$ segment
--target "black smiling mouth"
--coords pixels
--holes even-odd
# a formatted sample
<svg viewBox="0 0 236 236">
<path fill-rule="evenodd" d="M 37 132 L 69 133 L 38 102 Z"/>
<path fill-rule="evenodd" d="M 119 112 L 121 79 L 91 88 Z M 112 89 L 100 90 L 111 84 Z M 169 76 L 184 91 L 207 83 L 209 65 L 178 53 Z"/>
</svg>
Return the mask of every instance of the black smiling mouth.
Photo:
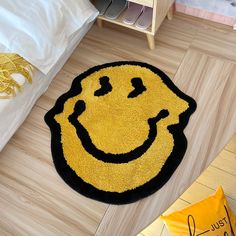
<svg viewBox="0 0 236 236">
<path fill-rule="evenodd" d="M 86 108 L 84 100 L 80 100 L 75 104 L 74 111 L 68 118 L 69 122 L 76 128 L 77 135 L 81 142 L 85 150 L 98 160 L 109 163 L 126 163 L 133 160 L 138 158 L 144 154 L 150 147 L 154 141 L 157 135 L 157 128 L 156 123 L 160 120 L 167 117 L 169 114 L 168 110 L 163 109 L 154 117 L 148 119 L 149 128 L 149 133 L 147 139 L 143 143 L 143 144 L 130 151 L 130 152 L 118 154 L 106 153 L 95 146 L 92 141 L 86 128 L 79 122 L 78 117 L 84 112 Z"/>
</svg>

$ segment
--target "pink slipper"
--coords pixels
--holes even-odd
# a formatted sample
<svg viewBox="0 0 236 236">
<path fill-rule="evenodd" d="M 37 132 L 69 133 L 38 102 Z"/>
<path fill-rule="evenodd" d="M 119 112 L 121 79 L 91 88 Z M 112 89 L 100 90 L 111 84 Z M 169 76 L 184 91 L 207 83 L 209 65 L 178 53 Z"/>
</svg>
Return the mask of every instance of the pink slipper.
<svg viewBox="0 0 236 236">
<path fill-rule="evenodd" d="M 152 17 L 153 9 L 149 7 L 145 7 L 142 13 L 136 22 L 135 25 L 137 28 L 146 29 L 152 24 Z"/>
<path fill-rule="evenodd" d="M 141 14 L 144 8 L 144 6 L 135 3 L 129 2 L 128 5 L 128 7 L 125 12 L 123 17 L 123 21 L 124 23 L 129 25 L 133 25 Z"/>
</svg>

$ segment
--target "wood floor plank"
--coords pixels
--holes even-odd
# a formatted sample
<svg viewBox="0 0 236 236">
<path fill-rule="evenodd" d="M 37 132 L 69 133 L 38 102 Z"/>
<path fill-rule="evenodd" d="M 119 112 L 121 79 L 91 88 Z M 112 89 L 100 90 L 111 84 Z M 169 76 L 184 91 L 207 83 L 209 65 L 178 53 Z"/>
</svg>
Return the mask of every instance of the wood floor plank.
<svg viewBox="0 0 236 236">
<path fill-rule="evenodd" d="M 159 218 L 158 218 L 146 228 L 142 231 L 140 232 L 144 235 L 147 236 L 158 235 L 162 235 L 164 228 L 165 227 L 163 221 Z M 181 209 L 189 205 L 189 203 L 188 202 L 184 200 L 179 198 L 178 200 L 167 209 L 168 210 L 164 212 L 163 215 L 167 215 L 173 212 Z"/>
<path fill-rule="evenodd" d="M 207 54 L 225 59 L 231 60 L 232 62 L 236 62 L 236 47 L 235 49 L 236 41 L 236 32 L 232 31 L 223 34 L 221 30 L 218 30 L 212 29 L 209 27 L 204 28 L 206 29 L 199 30 L 193 41 L 191 45 L 191 47 L 199 51 L 201 51 Z M 227 41 L 226 39 L 227 36 Z"/>
<path fill-rule="evenodd" d="M 171 236 L 171 235 L 166 227 L 164 227 L 162 232 L 160 236 Z"/>
<path fill-rule="evenodd" d="M 57 173 L 53 165 L 50 150 L 50 140 L 49 131 L 43 120 L 45 110 L 35 106 L 30 115 L 8 144 L 0 155 L 0 207 L 5 210 L 1 213 L 0 222 L 1 227 L 4 227 L 4 232 L 8 232 L 14 235 L 66 235 L 83 235 L 93 235 L 96 230 L 98 224 L 101 220 L 108 205 L 88 199 L 77 193 L 64 183 Z M 4 222 L 11 222 L 10 229 Z"/>
<path fill-rule="evenodd" d="M 227 33 L 228 32 L 232 32 L 232 26 L 221 24 L 223 23 L 218 23 L 205 19 L 189 15 L 184 14 L 176 11 L 174 16 L 176 21 L 177 19 L 183 22 L 187 22 L 193 27 L 198 27 L 198 29 L 206 29 L 211 28 L 211 29 L 222 33 L 223 34 Z"/>
<path fill-rule="evenodd" d="M 197 50 L 207 54 L 225 59 L 231 60 L 232 62 L 236 62 L 236 50 L 235 46 L 236 44 L 236 32 L 232 30 L 232 27 L 218 23 L 213 22 L 195 17 L 188 16 L 180 13 L 175 13 L 175 21 L 185 22 L 186 21 L 190 26 L 192 30 L 194 29 L 196 33 L 190 47 Z"/>
<path fill-rule="evenodd" d="M 220 169 L 210 166 L 209 168 L 205 170 L 203 174 L 197 179 L 198 182 L 215 189 L 220 185 L 224 186 L 224 190 L 227 196 L 228 196 L 236 200 L 236 194 L 235 190 L 236 176 L 230 174 Z"/>
<path fill-rule="evenodd" d="M 202 28 L 201 23 L 200 25 L 198 21 L 197 24 L 193 24 L 187 20 L 183 20 L 183 16 L 181 14 L 181 16 L 176 14 L 174 17 L 174 21 L 165 20 L 158 30 L 158 34 L 156 38 L 156 44 L 162 43 L 170 45 L 183 50 L 186 51 L 190 46 L 195 36 L 200 28 Z"/>
<path fill-rule="evenodd" d="M 197 124 L 198 119 L 204 120 L 205 121 L 201 124 L 202 128 L 200 136 L 197 135 L 197 131 L 200 127 L 197 125 L 190 131 L 195 135 L 190 141 L 189 145 L 196 146 L 201 142 L 201 136 L 205 136 L 205 142 L 201 144 L 201 147 L 192 155 L 200 156 L 205 155 L 205 158 L 201 158 L 203 163 L 200 165 L 194 163 L 189 159 L 188 167 L 195 165 L 195 172 L 202 172 L 196 168 L 202 168 L 202 164 L 207 167 L 233 135 L 236 129 L 236 123 L 232 122 L 227 128 L 230 134 L 226 132 L 226 119 L 232 120 L 236 120 L 236 114 L 233 113 L 236 109 L 236 85 L 233 78 L 236 78 L 236 64 L 221 59 L 209 56 L 200 52 L 190 49 L 187 53 L 174 79 L 177 85 L 182 88 L 182 90 L 196 99 L 198 105 L 196 114 L 192 117 L 193 123 Z M 205 81 L 204 85 L 197 82 L 197 81 Z M 224 107 L 220 107 L 223 102 L 227 103 Z M 190 134 L 187 126 L 186 135 Z M 193 159 L 198 160 L 198 158 L 191 157 Z M 208 93 L 210 89 L 212 93 Z M 210 134 L 209 130 L 213 130 Z M 232 101 L 228 103 L 225 101 Z"/>
<path fill-rule="evenodd" d="M 219 154 L 219 155 L 211 164 L 211 166 L 215 167 L 224 171 L 232 175 L 236 176 L 236 153 L 231 152 L 225 149 Z"/>
<path fill-rule="evenodd" d="M 236 154 L 236 135 L 235 133 L 233 137 L 227 145 L 226 145 L 225 149 Z"/>
<path fill-rule="evenodd" d="M 159 235 L 161 235 L 162 231 L 163 231 L 164 225 L 163 221 L 159 218 L 157 219 L 142 231 L 141 232 L 144 236 Z"/>
<path fill-rule="evenodd" d="M 195 182 L 179 197 L 182 199 L 186 201 L 194 204 L 195 203 L 202 200 L 208 196 L 214 193 L 215 191 L 215 189 L 212 189 L 200 183 L 196 182 Z"/>
<path fill-rule="evenodd" d="M 158 218 L 151 224 L 141 232 L 143 235 L 147 236 L 158 235 L 162 235 L 164 228 L 165 227 L 163 221 L 159 218 Z M 189 203 L 181 199 L 179 199 L 167 209 L 168 210 L 164 212 L 163 215 L 167 215 L 173 212 L 181 209 L 189 205 Z"/>
<path fill-rule="evenodd" d="M 193 204 L 204 199 L 209 196 L 215 193 L 216 190 L 218 186 L 218 185 L 216 185 L 217 187 L 215 188 L 211 188 L 197 181 L 192 185 L 190 187 L 180 198 Z M 228 196 L 226 191 L 225 190 L 225 185 L 222 185 L 223 188 L 229 204 L 233 211 L 236 213 L 236 200 Z"/>
</svg>

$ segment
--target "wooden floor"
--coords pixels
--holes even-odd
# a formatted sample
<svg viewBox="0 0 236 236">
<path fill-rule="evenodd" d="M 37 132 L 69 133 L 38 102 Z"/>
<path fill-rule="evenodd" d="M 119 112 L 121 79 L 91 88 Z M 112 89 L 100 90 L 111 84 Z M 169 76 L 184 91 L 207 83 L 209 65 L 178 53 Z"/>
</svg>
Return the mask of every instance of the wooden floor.
<svg viewBox="0 0 236 236">
<path fill-rule="evenodd" d="M 236 133 L 227 145 L 226 145 L 224 149 L 211 164 L 191 186 L 164 214 L 165 215 L 181 209 L 191 204 L 201 200 L 205 198 L 214 193 L 218 186 L 221 185 L 223 188 L 229 204 L 236 216 L 236 152 Z M 170 236 L 165 226 L 159 218 L 141 232 L 138 236 Z"/>
<path fill-rule="evenodd" d="M 50 153 L 50 134 L 48 128 L 45 124 L 43 118 L 46 111 L 52 107 L 57 97 L 68 90 L 74 77 L 90 67 L 106 62 L 120 60 L 139 60 L 155 65 L 164 71 L 188 93 L 187 87 L 196 87 L 196 93 L 199 97 L 202 92 L 207 93 L 207 89 L 194 85 L 194 75 L 209 77 L 209 83 L 219 76 L 226 79 L 221 84 L 213 83 L 220 97 L 226 87 L 228 92 L 224 98 L 228 113 L 221 111 L 215 116 L 214 125 L 219 125 L 220 131 L 226 128 L 220 126 L 220 119 L 236 120 L 235 114 L 236 104 L 235 84 L 223 83 L 229 78 L 236 78 L 236 33 L 228 27 L 176 13 L 172 21 L 165 21 L 158 32 L 156 38 L 156 50 L 150 51 L 146 44 L 146 36 L 117 26 L 108 25 L 103 29 L 94 26 L 53 81 L 47 92 L 38 101 L 27 119 L 6 146 L 0 154 L 0 235 L 103 235 L 133 236 L 150 223 L 147 219 L 154 219 L 156 212 L 144 213 L 139 211 L 139 207 L 145 206 L 143 202 L 136 208 L 137 218 L 132 219 L 132 224 L 123 220 L 122 214 L 128 215 L 124 212 L 120 212 L 120 218 L 117 222 L 116 213 L 109 205 L 87 199 L 73 191 L 67 186 L 57 174 L 53 165 Z M 223 152 L 221 160 L 216 160 L 208 170 L 198 180 L 189 191 L 180 198 L 175 206 L 179 208 L 197 200 L 213 192 L 218 184 L 222 183 L 230 202 L 235 210 L 236 189 L 235 178 L 235 142 L 232 142 Z M 144 231 L 143 235 L 165 235 L 163 226 L 156 220 L 155 226 Z M 207 146 L 202 145 L 198 155 L 207 150 L 208 155 L 213 155 Z M 228 141 L 229 135 L 228 131 L 222 134 L 221 144 Z M 187 86 L 182 78 L 188 76 L 193 78 Z M 231 126 L 227 128 L 232 134 L 236 132 L 234 122 Z M 207 106 L 211 106 L 213 98 L 208 101 L 199 101 Z M 220 150 L 219 140 L 212 140 L 213 144 Z M 232 103 L 228 103 L 228 96 L 235 97 Z M 207 118 L 210 114 L 206 114 L 206 132 L 209 124 Z M 209 136 L 209 142 L 215 137 Z M 210 165 L 207 161 L 204 166 Z M 200 174 L 200 169 L 195 172 Z M 189 183 L 194 180 L 190 178 Z M 153 233 L 149 230 L 155 229 Z"/>
</svg>

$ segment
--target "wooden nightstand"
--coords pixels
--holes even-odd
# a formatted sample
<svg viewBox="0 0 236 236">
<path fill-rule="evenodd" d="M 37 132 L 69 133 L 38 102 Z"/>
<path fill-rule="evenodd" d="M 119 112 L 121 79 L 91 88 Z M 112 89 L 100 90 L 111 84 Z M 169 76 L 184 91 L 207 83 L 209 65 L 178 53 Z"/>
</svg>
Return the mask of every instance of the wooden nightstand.
<svg viewBox="0 0 236 236">
<path fill-rule="evenodd" d="M 173 13 L 173 6 L 174 0 L 129 0 L 130 2 L 134 2 L 145 6 L 152 7 L 153 9 L 152 24 L 148 29 L 144 30 L 138 28 L 133 25 L 129 25 L 125 24 L 122 22 L 123 14 L 120 15 L 116 20 L 112 20 L 108 19 L 103 16 L 99 16 L 97 19 L 98 26 L 102 28 L 102 21 L 105 21 L 120 25 L 140 32 L 145 33 L 147 37 L 148 43 L 150 49 L 154 49 L 155 47 L 155 42 L 154 37 L 156 33 L 162 22 L 167 15 L 168 20 L 172 19 Z"/>
</svg>

